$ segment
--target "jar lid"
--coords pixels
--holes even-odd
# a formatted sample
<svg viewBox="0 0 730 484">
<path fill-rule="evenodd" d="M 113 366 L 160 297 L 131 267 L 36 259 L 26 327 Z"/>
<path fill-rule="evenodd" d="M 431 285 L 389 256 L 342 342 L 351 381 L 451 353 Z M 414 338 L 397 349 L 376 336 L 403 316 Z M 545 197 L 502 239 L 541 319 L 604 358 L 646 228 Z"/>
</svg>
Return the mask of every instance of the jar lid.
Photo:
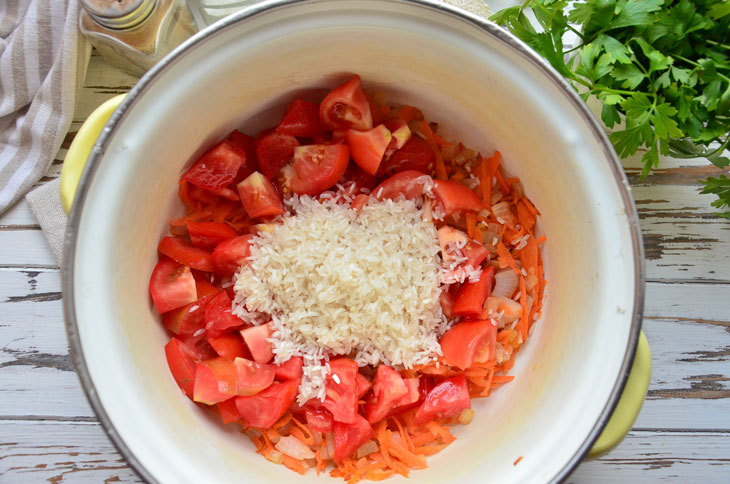
<svg viewBox="0 0 730 484">
<path fill-rule="evenodd" d="M 82 5 L 88 14 L 98 23 L 106 27 L 114 29 L 128 29 L 134 27 L 144 21 L 156 7 L 157 0 L 81 0 Z"/>
</svg>

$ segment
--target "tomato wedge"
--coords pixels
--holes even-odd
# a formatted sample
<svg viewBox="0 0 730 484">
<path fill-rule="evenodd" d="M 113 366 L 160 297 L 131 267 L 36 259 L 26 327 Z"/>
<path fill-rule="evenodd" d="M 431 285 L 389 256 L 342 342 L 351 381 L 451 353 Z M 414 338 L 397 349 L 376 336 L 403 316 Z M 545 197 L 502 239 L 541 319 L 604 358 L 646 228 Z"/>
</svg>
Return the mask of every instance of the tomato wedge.
<svg viewBox="0 0 730 484">
<path fill-rule="evenodd" d="M 332 414 L 326 409 L 322 407 L 315 407 L 305 406 L 305 414 L 308 426 L 311 430 L 320 432 L 327 433 L 332 431 L 334 422 Z"/>
<path fill-rule="evenodd" d="M 244 208 L 249 217 L 253 218 L 279 215 L 284 213 L 284 206 L 275 188 L 270 181 L 258 172 L 255 172 L 237 185 L 238 191 Z"/>
<path fill-rule="evenodd" d="M 214 249 L 219 243 L 229 239 L 235 238 L 237 234 L 231 227 L 226 224 L 217 222 L 203 222 L 187 221 L 186 226 L 193 246 L 205 249 Z"/>
<path fill-rule="evenodd" d="M 454 254 L 448 249 L 450 244 L 457 246 L 462 245 L 461 252 L 467 259 L 464 264 L 470 265 L 474 268 L 478 267 L 489 254 L 489 250 L 478 242 L 468 237 L 466 233 L 444 224 L 437 232 L 438 241 L 441 248 L 442 260 L 447 261 L 454 259 Z"/>
<path fill-rule="evenodd" d="M 258 165 L 256 161 L 255 146 L 255 139 L 239 131 L 235 130 L 230 134 L 229 138 L 232 143 L 245 152 L 246 157 L 244 162 L 241 166 L 235 178 L 234 183 L 238 183 L 248 177 L 253 172 L 258 170 Z"/>
<path fill-rule="evenodd" d="M 375 377 L 373 381 L 373 396 L 365 406 L 365 416 L 371 425 L 376 423 L 383 419 L 399 400 L 408 395 L 409 391 L 407 386 L 400 374 L 392 368 L 384 364 L 380 364 L 377 369 Z"/>
<path fill-rule="evenodd" d="M 265 324 L 244 329 L 240 332 L 252 356 L 256 362 L 263 363 L 269 362 L 273 357 L 273 348 L 272 343 L 268 340 L 272 334 L 270 327 L 270 323 Z"/>
<path fill-rule="evenodd" d="M 239 357 L 234 359 L 234 364 L 237 374 L 237 394 L 243 396 L 248 396 L 256 394 L 268 387 L 273 383 L 275 375 L 275 366 L 256 362 L 243 358 Z"/>
<path fill-rule="evenodd" d="M 191 303 L 197 300 L 197 294 L 195 280 L 189 267 L 184 266 L 171 259 L 164 257 L 159 260 L 151 275 L 149 288 L 156 310 L 161 314 Z"/>
<path fill-rule="evenodd" d="M 249 356 L 248 352 L 239 334 L 234 332 L 215 337 L 208 337 L 207 340 L 210 345 L 219 356 L 233 360 L 238 357 L 245 358 Z"/>
<path fill-rule="evenodd" d="M 330 371 L 331 371 L 326 380 L 326 396 L 323 406 L 331 412 L 335 421 L 350 424 L 354 422 L 357 416 L 357 383 L 358 367 L 356 362 L 348 358 L 338 358 L 329 361 Z"/>
<path fill-rule="evenodd" d="M 459 367 L 463 370 L 470 368 L 474 362 L 484 362 L 494 358 L 496 349 L 496 340 L 497 328 L 489 321 L 478 320 L 462 322 L 453 327 L 442 336 L 440 343 L 444 358 L 450 365 Z"/>
<path fill-rule="evenodd" d="M 433 151 L 426 141 L 417 136 L 411 136 L 403 146 L 392 154 L 387 160 L 383 162 L 379 170 L 379 176 L 388 176 L 397 173 L 410 170 L 414 170 L 426 173 L 432 173 L 434 165 L 436 161 L 436 157 Z"/>
<path fill-rule="evenodd" d="M 491 266 L 483 269 L 478 281 L 474 282 L 465 282 L 461 287 L 456 295 L 451 311 L 452 315 L 457 316 L 478 316 L 482 312 L 484 303 L 491 293 L 492 286 L 494 281 L 495 267 Z"/>
<path fill-rule="evenodd" d="M 348 147 L 344 145 L 308 145 L 306 146 L 299 146 L 294 150 L 293 165 L 296 175 L 290 180 L 290 187 L 293 192 L 299 194 L 318 194 L 334 186 L 346 171 L 350 155 Z"/>
<path fill-rule="evenodd" d="M 371 111 L 368 101 L 362 89 L 360 76 L 356 75 L 350 80 L 330 91 L 320 104 L 319 114 L 321 122 L 326 128 L 334 130 L 351 128 L 364 130 L 368 130 L 373 127 Z"/>
<path fill-rule="evenodd" d="M 354 163 L 349 163 L 341 182 L 345 187 L 349 183 L 354 183 L 355 186 L 353 192 L 363 189 L 371 190 L 376 186 L 377 182 L 376 177 L 367 173 L 356 164 Z"/>
<path fill-rule="evenodd" d="M 221 291 L 218 295 L 213 298 L 207 305 L 205 309 L 205 319 L 206 323 L 205 328 L 208 335 L 212 337 L 217 337 L 227 332 L 244 325 L 244 321 L 232 313 L 232 302 L 226 291 Z"/>
<path fill-rule="evenodd" d="M 168 365 L 174 379 L 178 385 L 188 397 L 192 399 L 194 394 L 194 383 L 196 366 L 200 361 L 194 350 L 182 341 L 173 337 L 165 346 L 165 353 Z"/>
<path fill-rule="evenodd" d="M 396 174 L 390 177 L 373 189 L 372 194 L 377 200 L 394 199 L 401 195 L 407 199 L 415 199 L 421 197 L 425 193 L 426 187 L 431 185 L 433 181 L 430 176 L 418 171 L 412 170 L 408 170 Z"/>
<path fill-rule="evenodd" d="M 358 399 L 362 398 L 370 389 L 372 386 L 372 384 L 368 378 L 358 372 L 356 379 L 356 385 L 357 395 Z"/>
<path fill-rule="evenodd" d="M 245 151 L 227 140 L 223 140 L 207 152 L 184 174 L 182 178 L 199 187 L 210 190 L 216 190 L 224 188 L 233 182 L 240 168 L 244 163 L 246 159 Z"/>
<path fill-rule="evenodd" d="M 227 400 L 216 404 L 217 408 L 222 420 L 223 424 L 231 423 L 240 420 L 240 416 L 236 407 L 235 402 L 235 398 L 231 398 Z"/>
<path fill-rule="evenodd" d="M 289 104 L 283 117 L 276 130 L 277 132 L 297 137 L 312 138 L 321 135 L 324 130 L 319 118 L 319 104 L 298 99 L 296 99 Z"/>
<path fill-rule="evenodd" d="M 271 427 L 289 408 L 295 401 L 298 389 L 299 382 L 292 380 L 279 383 L 274 383 L 266 389 L 255 395 L 249 396 L 240 396 L 235 399 L 237 409 L 242 419 L 248 425 L 252 427 L 264 429 Z"/>
<path fill-rule="evenodd" d="M 198 364 L 195 371 L 194 395 L 193 400 L 197 402 L 204 403 L 210 405 L 227 400 L 236 395 L 236 382 L 237 374 L 235 365 L 231 360 L 224 358 L 215 358 L 215 359 L 204 361 Z"/>
<path fill-rule="evenodd" d="M 436 418 L 442 419 L 451 417 L 459 414 L 463 409 L 470 408 L 470 398 L 466 379 L 464 375 L 459 375 L 443 381 L 436 385 L 427 395 L 423 403 L 416 412 L 413 421 L 414 425 L 421 425 L 430 421 Z"/>
<path fill-rule="evenodd" d="M 201 297 L 194 302 L 163 314 L 163 326 L 174 334 L 178 334 L 183 336 L 190 335 L 205 327 L 205 309 L 208 302 L 212 299 L 212 295 L 205 295 L 198 287 L 197 294 Z M 216 288 L 216 295 L 218 291 Z"/>
<path fill-rule="evenodd" d="M 260 171 L 265 175 L 267 179 L 272 180 L 277 177 L 281 168 L 289 162 L 294 152 L 294 148 L 300 144 L 295 137 L 290 135 L 277 132 L 271 132 L 256 140 L 256 157 Z"/>
<path fill-rule="evenodd" d="M 461 210 L 474 211 L 478 212 L 485 209 L 481 201 L 474 192 L 467 187 L 457 182 L 442 180 L 436 180 L 433 192 L 444 208 L 445 216 L 448 216 L 457 211 Z"/>
<path fill-rule="evenodd" d="M 200 248 L 194 247 L 186 241 L 178 237 L 166 236 L 161 239 L 158 245 L 158 251 L 182 264 L 194 269 L 206 272 L 212 272 L 213 268 L 211 260 L 211 252 Z"/>
<path fill-rule="evenodd" d="M 250 242 L 253 236 L 249 235 L 242 235 L 222 242 L 216 247 L 211 256 L 211 262 L 216 273 L 223 276 L 229 276 L 234 274 L 242 264 L 246 263 L 250 254 Z"/>
<path fill-rule="evenodd" d="M 380 164 L 387 148 L 391 140 L 391 132 L 382 124 L 370 130 L 362 131 L 351 129 L 346 132 L 346 141 L 349 146 L 353 160 L 367 173 L 371 175 L 376 175 Z"/>
<path fill-rule="evenodd" d="M 354 420 L 350 425 L 335 421 L 333 426 L 334 438 L 334 458 L 335 462 L 339 462 L 355 453 L 356 450 L 375 435 L 375 431 L 365 418 L 356 413 Z"/>
<path fill-rule="evenodd" d="M 303 358 L 300 356 L 294 356 L 285 362 L 276 366 L 276 378 L 282 380 L 293 379 L 300 380 L 303 372 Z"/>
</svg>

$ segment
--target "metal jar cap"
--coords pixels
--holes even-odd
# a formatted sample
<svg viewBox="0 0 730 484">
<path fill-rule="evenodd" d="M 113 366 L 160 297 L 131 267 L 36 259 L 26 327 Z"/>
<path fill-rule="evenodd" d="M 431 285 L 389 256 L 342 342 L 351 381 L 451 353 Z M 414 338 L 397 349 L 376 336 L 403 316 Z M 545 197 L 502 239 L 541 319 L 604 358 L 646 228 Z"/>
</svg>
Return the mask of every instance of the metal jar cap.
<svg viewBox="0 0 730 484">
<path fill-rule="evenodd" d="M 96 22 L 105 27 L 113 29 L 127 29 L 132 28 L 144 21 L 152 12 L 156 8 L 157 0 L 81 0 L 81 4 L 85 10 Z"/>
</svg>

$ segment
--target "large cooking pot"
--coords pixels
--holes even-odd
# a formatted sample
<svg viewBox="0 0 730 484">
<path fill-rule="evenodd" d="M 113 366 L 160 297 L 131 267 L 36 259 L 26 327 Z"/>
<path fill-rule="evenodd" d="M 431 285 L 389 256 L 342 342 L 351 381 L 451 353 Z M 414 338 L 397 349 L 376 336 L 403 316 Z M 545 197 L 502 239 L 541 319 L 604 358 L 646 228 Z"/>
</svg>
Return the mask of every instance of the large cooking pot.
<svg viewBox="0 0 730 484">
<path fill-rule="evenodd" d="M 487 154 L 499 148 L 507 171 L 518 176 L 541 213 L 540 230 L 549 238 L 543 253 L 549 283 L 544 315 L 516 360 L 514 381 L 473 404 L 476 414 L 471 425 L 454 428 L 458 441 L 429 460 L 429 469 L 412 473 L 414 483 L 543 482 L 562 480 L 593 447 L 617 404 L 639 345 L 631 392 L 592 452 L 606 450 L 620 440 L 633 423 L 648 385 L 648 348 L 639 341 L 644 289 L 642 249 L 637 215 L 621 165 L 599 124 L 567 82 L 526 46 L 490 22 L 436 2 L 395 0 L 267 1 L 207 28 L 185 43 L 145 76 L 114 111 L 119 98 L 101 108 L 79 134 L 63 168 L 63 200 L 70 206 L 82 166 L 90 153 L 71 208 L 63 276 L 65 313 L 74 361 L 90 401 L 104 427 L 129 463 L 149 482 L 319 482 L 330 477 L 299 476 L 260 457 L 234 426 L 226 426 L 182 396 L 167 368 L 163 348 L 167 338 L 147 294 L 149 277 L 157 257 L 155 248 L 170 218 L 183 212 L 176 195 L 178 179 L 185 166 L 236 127 L 255 132 L 277 120 L 288 101 L 303 93 L 332 88 L 353 73 L 360 73 L 367 88 L 385 91 L 392 101 L 420 106 L 445 135 Z"/>
</svg>

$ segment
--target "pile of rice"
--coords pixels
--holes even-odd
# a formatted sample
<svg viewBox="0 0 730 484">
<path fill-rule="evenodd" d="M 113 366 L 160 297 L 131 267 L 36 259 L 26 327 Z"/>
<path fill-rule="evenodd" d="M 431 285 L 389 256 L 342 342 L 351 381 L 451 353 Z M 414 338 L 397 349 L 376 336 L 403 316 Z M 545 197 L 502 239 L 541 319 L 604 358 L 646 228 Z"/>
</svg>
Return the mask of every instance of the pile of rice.
<svg viewBox="0 0 730 484">
<path fill-rule="evenodd" d="M 304 357 L 305 366 L 298 401 L 302 403 L 312 398 L 324 399 L 325 378 L 329 371 L 327 355 L 352 355 L 360 366 L 383 364 L 407 368 L 430 362 L 440 354 L 439 338 L 448 327 L 439 302 L 441 275 L 439 248 L 435 227 L 416 202 L 408 200 L 371 201 L 357 213 L 333 199 L 320 202 L 308 196 L 294 196 L 286 201 L 293 213 L 283 216 L 281 223 L 253 238 L 249 263 L 241 267 L 235 277 L 233 313 L 255 324 L 272 322 L 275 363 L 280 363 L 296 355 Z"/>
</svg>

